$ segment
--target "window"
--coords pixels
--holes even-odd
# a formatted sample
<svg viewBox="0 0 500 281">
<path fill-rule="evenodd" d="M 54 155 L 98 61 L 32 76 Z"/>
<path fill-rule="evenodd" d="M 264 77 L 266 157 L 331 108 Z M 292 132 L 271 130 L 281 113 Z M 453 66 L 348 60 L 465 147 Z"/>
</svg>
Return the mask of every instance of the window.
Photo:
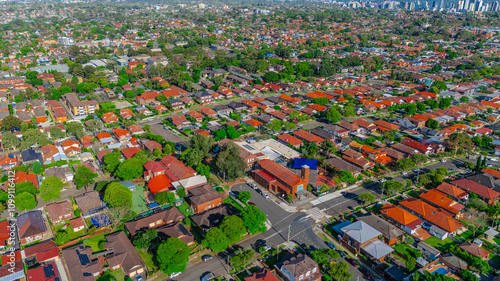
<svg viewBox="0 0 500 281">
<path fill-rule="evenodd" d="M 312 269 L 312 273 L 315 273 L 317 271 L 317 267 L 316 267 Z"/>
<path fill-rule="evenodd" d="M 307 277 L 309 277 L 311 273 L 311 271 L 307 271 L 306 276 Z"/>
<path fill-rule="evenodd" d="M 304 277 L 304 275 L 300 275 L 299 278 L 299 280 L 302 280 Z"/>
</svg>

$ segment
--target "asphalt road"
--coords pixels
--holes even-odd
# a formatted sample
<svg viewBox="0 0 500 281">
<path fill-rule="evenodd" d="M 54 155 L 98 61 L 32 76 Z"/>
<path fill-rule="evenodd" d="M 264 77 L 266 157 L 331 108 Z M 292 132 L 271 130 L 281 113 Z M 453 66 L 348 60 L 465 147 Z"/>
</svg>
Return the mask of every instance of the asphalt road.
<svg viewBox="0 0 500 281">
<path fill-rule="evenodd" d="M 228 258 L 237 248 L 251 248 L 258 239 L 264 239 L 268 246 L 275 247 L 285 242 L 289 239 L 302 247 L 310 246 L 312 249 L 327 248 L 326 243 L 314 233 L 313 228 L 315 221 L 303 212 L 289 213 L 282 209 L 275 201 L 280 200 L 271 195 L 269 199 L 266 199 L 246 184 L 238 184 L 233 187 L 231 191 L 251 191 L 252 197 L 249 201 L 253 203 L 263 211 L 272 225 L 272 228 L 263 233 L 243 241 L 224 252 L 219 254 L 210 261 L 193 264 L 188 264 L 187 270 L 174 280 L 181 281 L 190 281 L 199 280 L 207 271 L 211 271 L 216 276 L 226 274 L 230 267 L 228 264 Z M 364 279 L 363 274 L 350 265 L 350 272 L 354 274 L 354 278 Z"/>
</svg>

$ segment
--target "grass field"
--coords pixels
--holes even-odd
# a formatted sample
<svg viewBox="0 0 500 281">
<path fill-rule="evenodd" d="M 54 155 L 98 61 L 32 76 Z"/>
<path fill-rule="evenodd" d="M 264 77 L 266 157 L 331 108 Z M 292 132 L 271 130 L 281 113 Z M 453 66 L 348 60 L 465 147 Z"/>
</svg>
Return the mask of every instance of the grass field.
<svg viewBox="0 0 500 281">
<path fill-rule="evenodd" d="M 138 183 L 140 184 L 136 184 L 136 189 L 133 193 L 132 200 L 132 211 L 138 214 L 148 210 L 148 209 L 145 202 L 144 188 L 144 184 L 142 183 Z"/>
<path fill-rule="evenodd" d="M 443 239 L 445 240 L 440 240 L 440 239 L 434 236 L 433 236 L 423 241 L 426 243 L 439 250 L 440 251 L 445 252 L 452 246 L 456 245 L 458 244 L 449 238 Z"/>
<path fill-rule="evenodd" d="M 190 206 L 189 208 L 189 205 L 185 202 L 183 203 L 179 206 L 177 207 L 180 212 L 186 217 L 190 216 L 191 215 L 193 214 L 189 211 Z"/>
<path fill-rule="evenodd" d="M 85 231 L 83 230 L 76 232 L 74 232 L 70 224 L 66 229 L 67 233 L 68 233 L 68 237 L 64 243 L 66 243 L 73 240 L 85 235 Z M 62 225 L 58 225 L 55 227 L 55 231 L 54 233 L 57 237 L 57 232 L 63 228 L 65 224 L 60 224 Z M 68 223 L 69 225 L 69 222 Z"/>
</svg>

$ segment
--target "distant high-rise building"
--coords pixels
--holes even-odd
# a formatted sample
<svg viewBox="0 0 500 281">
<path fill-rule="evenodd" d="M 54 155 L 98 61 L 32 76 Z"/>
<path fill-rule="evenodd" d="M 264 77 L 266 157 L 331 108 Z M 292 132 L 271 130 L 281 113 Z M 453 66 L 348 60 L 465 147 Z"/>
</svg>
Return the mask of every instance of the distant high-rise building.
<svg viewBox="0 0 500 281">
<path fill-rule="evenodd" d="M 500 5 L 499 1 L 495 1 L 497 2 L 492 3 L 491 11 L 499 11 L 500 9 Z"/>
<path fill-rule="evenodd" d="M 483 1 L 481 0 L 479 2 L 478 0 L 476 7 L 475 6 L 475 11 L 481 11 L 481 9 L 483 5 Z"/>
<path fill-rule="evenodd" d="M 458 10 L 463 10 L 464 5 L 464 1 L 460 0 L 462 1 L 459 1 L 458 6 Z"/>
<path fill-rule="evenodd" d="M 444 10 L 445 6 L 444 8 L 444 0 L 441 0 L 440 3 L 439 9 L 442 10 Z"/>
<path fill-rule="evenodd" d="M 470 9 L 469 8 L 469 0 L 465 0 L 463 9 L 466 10 Z"/>
</svg>

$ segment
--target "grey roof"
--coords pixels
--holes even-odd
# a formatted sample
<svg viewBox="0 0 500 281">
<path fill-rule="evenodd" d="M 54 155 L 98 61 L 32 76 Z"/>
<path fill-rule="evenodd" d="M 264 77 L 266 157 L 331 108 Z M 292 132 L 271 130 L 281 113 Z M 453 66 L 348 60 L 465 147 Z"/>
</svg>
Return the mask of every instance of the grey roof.
<svg viewBox="0 0 500 281">
<path fill-rule="evenodd" d="M 345 221 L 341 223 L 334 226 L 333 225 L 333 229 L 337 232 L 341 234 L 343 234 L 343 231 L 341 229 L 344 227 L 352 224 L 353 223 L 349 221 Z"/>
<path fill-rule="evenodd" d="M 495 231 L 494 229 L 490 227 L 485 233 L 487 236 L 494 237 L 497 235 L 498 235 L 499 232 Z"/>
<path fill-rule="evenodd" d="M 386 256 L 387 255 L 394 251 L 394 249 L 389 246 L 381 241 L 380 240 L 376 240 L 364 246 L 363 245 L 363 250 L 374 258 L 379 259 Z"/>
<path fill-rule="evenodd" d="M 366 223 L 362 221 L 358 221 L 350 225 L 343 227 L 341 230 L 345 233 L 350 237 L 360 243 L 364 243 L 372 239 L 381 235 L 381 233 Z"/>
<path fill-rule="evenodd" d="M 364 216 L 358 217 L 358 220 L 360 220 L 368 224 L 374 228 L 378 231 L 380 231 L 384 237 L 390 240 L 392 240 L 403 235 L 404 233 L 401 229 L 390 223 L 377 216 L 370 213 L 369 214 Z"/>
<path fill-rule="evenodd" d="M 458 257 L 450 253 L 448 253 L 444 255 L 439 258 L 454 266 L 455 268 L 460 269 L 466 269 L 468 266 L 467 262 L 466 262 Z"/>
<path fill-rule="evenodd" d="M 45 233 L 47 230 L 41 211 L 37 210 L 21 214 L 17 217 L 17 221 L 20 238 L 25 238 Z"/>
</svg>

